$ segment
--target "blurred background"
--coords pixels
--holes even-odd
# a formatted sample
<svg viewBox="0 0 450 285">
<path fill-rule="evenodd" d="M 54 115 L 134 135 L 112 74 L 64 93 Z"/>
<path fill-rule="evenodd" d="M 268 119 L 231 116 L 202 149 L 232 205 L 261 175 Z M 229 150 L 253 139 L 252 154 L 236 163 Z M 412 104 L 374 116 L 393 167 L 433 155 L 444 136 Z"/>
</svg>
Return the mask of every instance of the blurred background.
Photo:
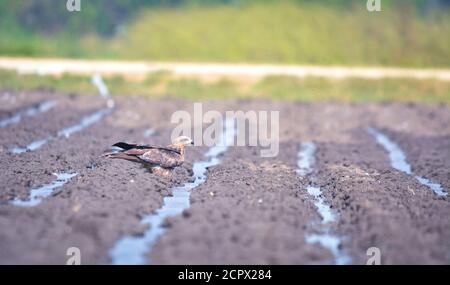
<svg viewBox="0 0 450 285">
<path fill-rule="evenodd" d="M 0 56 L 77 58 L 84 59 L 130 60 L 190 62 L 260 63 L 355 66 L 382 66 L 412 68 L 436 68 L 445 69 L 450 66 L 450 0 L 381 0 L 383 12 L 367 12 L 365 0 L 136 0 L 81 0 L 81 12 L 67 12 L 65 0 L 0 0 Z M 160 74 L 153 74 L 140 86 L 132 87 L 139 93 L 176 93 L 187 97 L 196 96 L 250 96 L 255 94 L 304 100 L 317 99 L 360 100 L 357 98 L 382 100 L 391 99 L 395 96 L 402 100 L 422 100 L 444 102 L 449 101 L 449 83 L 423 80 L 419 82 L 404 79 L 375 81 L 351 80 L 335 82 L 312 79 L 268 78 L 257 84 L 239 86 L 226 80 L 207 84 L 194 80 L 172 81 Z M 118 92 L 129 93 L 129 88 L 121 78 L 111 78 L 110 84 L 116 85 Z M 9 76 L 11 82 L 5 87 L 18 88 L 23 84 L 14 81 L 11 74 L 3 73 L 3 77 Z M 72 81 L 68 80 L 55 88 L 63 88 Z M 156 83 L 164 81 L 164 89 Z M 42 83 L 28 83 L 33 87 Z"/>
</svg>

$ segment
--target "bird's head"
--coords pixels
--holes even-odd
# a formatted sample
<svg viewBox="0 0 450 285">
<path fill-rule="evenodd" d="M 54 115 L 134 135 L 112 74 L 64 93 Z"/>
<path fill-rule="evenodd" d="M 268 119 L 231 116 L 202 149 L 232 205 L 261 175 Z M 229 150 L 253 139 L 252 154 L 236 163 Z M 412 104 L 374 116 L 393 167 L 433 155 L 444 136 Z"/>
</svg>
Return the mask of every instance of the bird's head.
<svg viewBox="0 0 450 285">
<path fill-rule="evenodd" d="M 192 145 L 195 143 L 189 137 L 185 136 L 182 136 L 175 138 L 172 142 L 173 145 L 181 145 L 183 146 Z"/>
</svg>

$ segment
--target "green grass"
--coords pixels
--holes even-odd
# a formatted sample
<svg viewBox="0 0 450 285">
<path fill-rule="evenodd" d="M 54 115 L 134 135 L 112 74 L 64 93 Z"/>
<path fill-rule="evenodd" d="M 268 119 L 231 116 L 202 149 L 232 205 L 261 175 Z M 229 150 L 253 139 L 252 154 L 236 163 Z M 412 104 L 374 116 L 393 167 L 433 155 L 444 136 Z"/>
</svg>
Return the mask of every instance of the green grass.
<svg viewBox="0 0 450 285">
<path fill-rule="evenodd" d="M 169 95 L 191 100 L 238 98 L 270 98 L 276 100 L 310 102 L 325 101 L 348 102 L 420 102 L 430 104 L 450 104 L 450 82 L 433 80 L 395 79 L 372 80 L 356 79 L 335 80 L 316 78 L 306 78 L 302 79 L 290 77 L 267 77 L 255 83 L 249 83 L 243 86 L 241 82 L 225 80 L 209 83 L 202 82 L 198 80 L 175 78 L 168 73 L 156 73 L 148 75 L 143 81 L 130 81 L 121 77 L 106 78 L 105 82 L 112 93 L 116 96 L 139 95 L 155 97 Z M 20 91 L 34 89 L 48 89 L 60 92 L 75 93 L 87 93 L 96 94 L 97 90 L 91 83 L 89 77 L 68 75 L 57 78 L 48 76 L 28 75 L 17 75 L 16 73 L 0 70 L 0 78 L 5 79 L 0 82 L 0 90 Z"/>
<path fill-rule="evenodd" d="M 403 10 L 388 10 L 381 13 L 368 13 L 365 9 L 365 5 L 357 6 L 352 9 L 334 9 L 327 6 L 310 4 L 298 5 L 286 2 L 261 5 L 252 5 L 241 7 L 202 7 L 179 10 L 156 10 L 143 13 L 134 23 L 129 26 L 126 35 L 113 41 L 114 50 L 120 57 L 137 59 L 168 60 L 182 61 L 191 60 L 200 61 L 301 63 L 318 64 L 421 66 L 450 66 L 450 44 L 446 35 L 450 34 L 450 17 L 446 15 L 436 15 L 436 19 L 432 20 L 418 17 L 412 8 Z"/>
<path fill-rule="evenodd" d="M 359 102 L 410 102 L 441 103 L 450 104 L 450 83 L 434 80 L 394 79 L 371 80 L 361 79 L 330 80 L 328 79 L 314 78 L 300 79 L 288 77 L 268 77 L 255 85 L 253 89 L 255 93 L 264 96 L 285 100 L 296 100 L 313 102 L 318 101 Z"/>
<path fill-rule="evenodd" d="M 94 93 L 96 92 L 96 88 L 90 83 L 90 78 L 81 76 L 64 75 L 59 77 L 32 75 L 19 75 L 15 72 L 0 70 L 0 89 L 5 90 L 9 90 L 15 92 L 27 90 L 45 89 L 49 89 L 60 92 Z"/>
<path fill-rule="evenodd" d="M 110 39 L 104 39 L 94 34 L 68 37 L 61 34 L 51 38 L 45 38 L 36 34 L 26 35 L 6 29 L 0 29 L 0 54 L 7 55 L 53 56 L 176 61 L 265 62 L 293 64 L 354 65 L 374 65 L 416 67 L 450 67 L 450 61 L 450 16 L 449 10 L 420 15 L 412 5 L 384 5 L 384 12 L 370 13 L 365 10 L 365 2 L 339 7 L 311 2 L 293 3 L 289 1 L 269 1 L 265 3 L 235 5 L 191 6 L 180 8 L 158 8 L 146 9 L 125 25 L 124 32 Z"/>
</svg>

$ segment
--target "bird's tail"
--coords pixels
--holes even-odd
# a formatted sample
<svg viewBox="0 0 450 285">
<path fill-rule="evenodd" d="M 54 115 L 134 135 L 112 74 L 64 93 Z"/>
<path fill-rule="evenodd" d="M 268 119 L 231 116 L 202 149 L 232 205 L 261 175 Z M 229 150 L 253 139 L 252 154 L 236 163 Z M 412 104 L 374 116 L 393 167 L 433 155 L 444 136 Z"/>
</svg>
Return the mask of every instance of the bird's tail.
<svg viewBox="0 0 450 285">
<path fill-rule="evenodd" d="M 138 146 L 135 144 L 130 144 L 123 142 L 118 142 L 113 145 L 113 146 L 121 148 L 124 150 L 129 150 L 136 147 Z"/>
</svg>

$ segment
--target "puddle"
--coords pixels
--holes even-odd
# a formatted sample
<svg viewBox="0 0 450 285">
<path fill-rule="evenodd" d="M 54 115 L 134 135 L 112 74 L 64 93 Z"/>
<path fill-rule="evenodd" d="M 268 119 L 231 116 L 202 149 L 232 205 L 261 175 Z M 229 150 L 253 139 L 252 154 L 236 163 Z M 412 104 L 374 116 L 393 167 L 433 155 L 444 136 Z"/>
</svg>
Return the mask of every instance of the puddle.
<svg viewBox="0 0 450 285">
<path fill-rule="evenodd" d="M 311 142 L 301 143 L 299 154 L 298 152 L 297 169 L 297 173 L 302 176 L 305 176 L 311 173 L 313 169 L 314 159 L 314 154 L 316 150 L 316 147 L 314 143 Z"/>
<path fill-rule="evenodd" d="M 392 167 L 409 175 L 413 174 L 412 173 L 411 166 L 406 160 L 406 156 L 399 146 L 388 138 L 386 135 L 380 132 L 373 128 L 368 128 L 368 133 L 372 135 L 376 139 L 377 143 L 384 147 L 384 148 L 388 153 L 391 163 Z"/>
<path fill-rule="evenodd" d="M 114 101 L 110 98 L 109 91 L 101 76 L 97 75 L 93 75 L 91 80 L 93 84 L 97 87 L 101 96 L 107 100 L 107 107 L 99 110 L 83 118 L 79 123 L 65 128 L 57 132 L 56 136 L 50 136 L 47 138 L 36 140 L 24 147 L 14 147 L 9 151 L 13 154 L 20 154 L 29 151 L 34 151 L 40 148 L 54 139 L 62 137 L 65 138 L 69 138 L 73 134 L 77 132 L 81 131 L 87 128 L 97 122 L 101 120 L 107 115 L 111 112 L 115 105 Z M 31 109 L 24 111 L 24 115 L 31 116 L 39 112 L 47 111 L 53 107 L 55 103 L 51 102 L 44 102 L 39 106 L 34 108 L 37 110 L 31 110 Z M 20 116 L 19 119 L 13 119 L 16 120 L 20 120 Z M 12 118 L 8 119 L 11 120 Z"/>
<path fill-rule="evenodd" d="M 66 184 L 69 180 L 77 175 L 77 173 L 53 173 L 57 178 L 50 184 L 39 187 L 40 188 L 31 189 L 30 193 L 29 198 L 25 200 L 17 199 L 17 198 L 11 201 L 10 200 L 10 204 L 17 206 L 28 207 L 32 207 L 37 205 L 41 203 L 42 199 L 51 195 L 54 190 Z"/>
<path fill-rule="evenodd" d="M 100 96 L 107 100 L 107 105 L 109 108 L 113 108 L 115 104 L 114 100 L 112 99 L 111 98 L 108 87 L 107 86 L 104 82 L 102 77 L 101 76 L 97 74 L 98 75 L 93 75 L 91 78 L 91 83 L 95 86 L 96 86 L 99 92 Z"/>
<path fill-rule="evenodd" d="M 314 203 L 322 219 L 322 223 L 324 224 L 337 221 L 336 220 L 336 215 L 332 212 L 331 207 L 327 204 L 325 202 L 323 198 L 322 197 L 323 192 L 322 192 L 321 188 L 317 187 L 309 186 L 307 188 L 308 195 L 309 194 L 314 197 L 315 200 Z"/>
<path fill-rule="evenodd" d="M 155 130 L 151 128 L 149 128 L 145 130 L 144 129 L 143 136 L 147 138 L 150 137 L 155 134 Z"/>
<path fill-rule="evenodd" d="M 297 173 L 301 176 L 306 176 L 312 173 L 314 165 L 315 157 L 316 145 L 312 142 L 305 142 L 300 145 L 300 149 L 298 153 L 297 167 Z M 314 197 L 314 203 L 322 219 L 322 223 L 327 223 L 336 221 L 336 216 L 332 211 L 330 207 L 325 201 L 322 196 L 323 192 L 320 187 L 309 185 L 307 189 L 308 194 Z"/>
<path fill-rule="evenodd" d="M 400 146 L 391 140 L 388 136 L 373 128 L 368 128 L 368 133 L 372 135 L 376 139 L 377 143 L 381 145 L 388 153 L 392 167 L 406 174 L 413 175 L 411 165 L 407 161 L 405 153 L 401 150 Z M 441 196 L 447 196 L 447 193 L 439 183 L 435 183 L 424 177 L 415 176 L 416 180 L 423 185 L 424 185 L 431 189 L 436 195 Z"/>
<path fill-rule="evenodd" d="M 430 188 L 433 192 L 439 196 L 447 196 L 448 194 L 439 183 L 435 183 L 426 178 L 418 176 L 414 177 L 422 184 Z"/>
<path fill-rule="evenodd" d="M 105 98 L 108 98 L 109 96 L 109 92 L 108 88 L 104 82 L 101 76 L 97 74 L 98 75 L 93 75 L 91 79 L 92 84 L 96 86 L 98 90 L 100 95 Z"/>
<path fill-rule="evenodd" d="M 207 177 L 207 169 L 220 163 L 219 155 L 223 154 L 227 150 L 228 146 L 233 144 L 236 133 L 234 120 L 230 120 L 225 122 L 225 136 L 222 137 L 222 141 L 219 145 L 211 147 L 205 155 L 207 160 L 200 161 L 193 163 L 194 181 L 172 189 L 173 196 L 164 198 L 163 206 L 153 214 L 145 216 L 140 223 L 149 225 L 149 229 L 140 237 L 127 236 L 119 240 L 111 250 L 110 255 L 112 259 L 112 264 L 146 264 L 150 262 L 149 258 L 149 254 L 160 236 L 164 234 L 166 230 L 163 226 L 163 223 L 166 218 L 179 215 L 186 209 L 190 208 L 190 193 L 192 189 L 204 183 Z"/>
<path fill-rule="evenodd" d="M 335 259 L 335 265 L 345 265 L 351 263 L 351 258 L 341 252 L 340 247 L 341 242 L 342 244 L 342 239 L 335 235 L 324 233 L 326 234 L 316 234 L 308 235 L 305 239 L 307 243 L 312 244 L 319 243 L 323 247 L 331 251 Z"/>
<path fill-rule="evenodd" d="M 11 153 L 16 154 L 24 153 L 24 152 L 37 150 L 38 149 L 44 145 L 48 143 L 51 138 L 46 139 L 38 140 L 37 140 L 24 147 L 15 147 L 11 149 Z"/>
<path fill-rule="evenodd" d="M 20 154 L 29 151 L 34 151 L 40 148 L 54 139 L 59 137 L 63 137 L 67 138 L 74 133 L 78 132 L 84 129 L 101 120 L 105 116 L 113 110 L 110 108 L 105 108 L 97 111 L 92 114 L 87 116 L 82 119 L 80 123 L 63 129 L 57 132 L 57 137 L 51 136 L 47 138 L 36 140 L 24 147 L 15 147 L 11 149 L 11 154 Z"/>
<path fill-rule="evenodd" d="M 45 101 L 37 105 L 17 112 L 17 113 L 10 117 L 0 120 L 0 128 L 4 128 L 9 125 L 19 123 L 22 119 L 24 117 L 33 117 L 39 114 L 41 114 L 47 112 L 57 105 L 57 103 L 53 101 Z"/>
<path fill-rule="evenodd" d="M 329 224 L 337 221 L 337 215 L 332 210 L 323 197 L 323 192 L 321 188 L 316 186 L 311 185 L 306 188 L 309 195 L 314 198 L 314 204 L 321 218 L 321 227 L 319 230 L 323 232 L 319 234 L 311 234 L 305 236 L 305 241 L 310 244 L 318 243 L 323 247 L 329 250 L 334 255 L 334 264 L 341 265 L 348 264 L 351 262 L 351 258 L 344 253 L 340 249 L 342 242 L 342 237 L 330 233 Z M 297 158 L 297 173 L 301 176 L 307 176 L 313 172 L 315 159 L 316 145 L 312 142 L 305 142 L 300 145 L 300 149 Z"/>
<path fill-rule="evenodd" d="M 67 138 L 71 135 L 82 130 L 87 128 L 93 124 L 99 121 L 105 116 L 111 112 L 111 108 L 105 108 L 97 111 L 90 115 L 83 118 L 80 123 L 77 124 L 63 129 L 58 132 L 57 135 L 59 137 L 63 137 Z"/>
</svg>

